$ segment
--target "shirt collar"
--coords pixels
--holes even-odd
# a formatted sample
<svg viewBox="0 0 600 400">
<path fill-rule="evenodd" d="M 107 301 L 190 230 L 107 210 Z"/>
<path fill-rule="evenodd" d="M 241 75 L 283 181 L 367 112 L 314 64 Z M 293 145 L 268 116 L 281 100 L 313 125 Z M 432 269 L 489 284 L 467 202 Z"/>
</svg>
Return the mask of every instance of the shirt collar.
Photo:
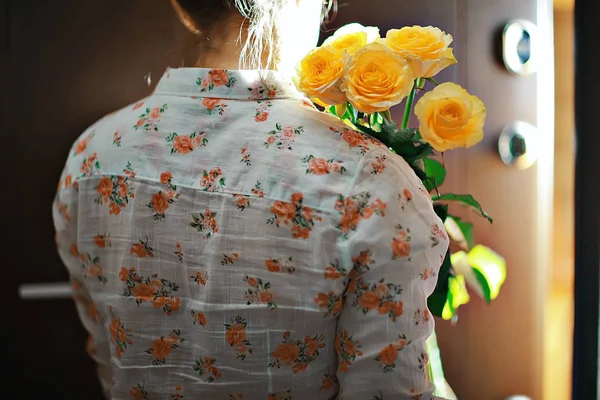
<svg viewBox="0 0 600 400">
<path fill-rule="evenodd" d="M 273 71 L 243 70 L 231 70 L 196 68 L 170 68 L 165 72 L 157 85 L 155 93 L 182 96 L 189 96 L 246 100 L 257 100 L 287 98 L 301 98 L 302 96 L 296 89 L 291 79 L 285 77 L 280 73 Z"/>
</svg>

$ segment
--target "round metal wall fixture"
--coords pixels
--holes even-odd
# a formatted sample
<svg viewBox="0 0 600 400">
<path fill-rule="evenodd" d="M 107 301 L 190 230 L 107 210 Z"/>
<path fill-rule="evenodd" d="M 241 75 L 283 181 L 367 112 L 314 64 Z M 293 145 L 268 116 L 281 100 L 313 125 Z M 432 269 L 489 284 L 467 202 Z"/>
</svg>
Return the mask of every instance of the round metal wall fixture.
<svg viewBox="0 0 600 400">
<path fill-rule="evenodd" d="M 513 20 L 504 27 L 502 37 L 502 56 L 504 64 L 509 71 L 515 74 L 522 75 L 529 75 L 537 72 L 537 45 L 538 41 L 537 30 L 537 26 L 530 21 L 522 20 Z"/>
<path fill-rule="evenodd" d="M 505 165 L 521 170 L 527 169 L 535 163 L 538 157 L 538 153 L 539 147 L 538 143 L 539 137 L 537 128 L 530 124 L 520 121 L 514 121 L 506 126 L 503 130 L 499 138 L 498 144 L 498 148 L 500 156 Z"/>
</svg>

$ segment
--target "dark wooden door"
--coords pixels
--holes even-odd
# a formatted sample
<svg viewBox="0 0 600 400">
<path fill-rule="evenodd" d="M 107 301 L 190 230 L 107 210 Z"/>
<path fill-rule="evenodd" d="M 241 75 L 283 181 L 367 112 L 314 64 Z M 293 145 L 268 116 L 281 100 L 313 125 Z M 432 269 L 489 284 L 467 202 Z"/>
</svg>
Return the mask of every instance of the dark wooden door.
<svg viewBox="0 0 600 400">
<path fill-rule="evenodd" d="M 151 87 L 163 73 L 167 65 L 178 66 L 186 35 L 166 0 L 143 0 L 133 1 L 107 0 L 95 2 L 72 0 L 50 1 L 22 0 L 4 0 L 0 9 L 2 77 L 2 167 L 3 185 L 2 240 L 4 281 L 8 278 L 9 286 L 4 292 L 2 333 L 8 358 L 3 361 L 12 375 L 6 384 L 10 392 L 31 398 L 66 399 L 100 399 L 100 391 L 92 363 L 85 351 L 86 334 L 79 323 L 72 300 L 24 301 L 17 298 L 17 286 L 28 282 L 67 282 L 67 274 L 55 251 L 50 208 L 60 173 L 71 144 L 85 128 L 104 115 L 149 94 Z M 11 398 L 3 391 L 3 398 Z"/>
</svg>

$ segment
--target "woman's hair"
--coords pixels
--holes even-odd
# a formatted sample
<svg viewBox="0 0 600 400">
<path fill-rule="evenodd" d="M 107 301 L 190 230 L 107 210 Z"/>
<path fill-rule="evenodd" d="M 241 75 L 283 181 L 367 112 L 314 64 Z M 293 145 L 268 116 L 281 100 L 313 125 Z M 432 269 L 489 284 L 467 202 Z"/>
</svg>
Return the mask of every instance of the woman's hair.
<svg viewBox="0 0 600 400">
<path fill-rule="evenodd" d="M 236 11 L 248 20 L 247 36 L 241 50 L 240 65 L 245 68 L 255 69 L 268 68 L 274 64 L 276 45 L 276 36 L 279 29 L 280 13 L 291 1 L 302 1 L 300 0 L 174 0 L 186 15 L 198 32 L 208 36 L 216 24 L 229 14 Z M 337 0 L 323 0 L 323 23 L 331 22 L 337 13 Z M 242 33 L 245 26 L 241 26 L 240 31 L 240 38 Z"/>
</svg>

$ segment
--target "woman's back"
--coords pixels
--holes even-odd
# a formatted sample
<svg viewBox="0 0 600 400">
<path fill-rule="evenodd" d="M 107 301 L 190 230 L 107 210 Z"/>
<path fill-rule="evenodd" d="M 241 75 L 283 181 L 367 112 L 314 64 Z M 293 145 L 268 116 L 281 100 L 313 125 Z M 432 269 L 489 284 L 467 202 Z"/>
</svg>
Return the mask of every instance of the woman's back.
<svg viewBox="0 0 600 400">
<path fill-rule="evenodd" d="M 60 254 L 71 272 L 82 319 L 93 336 L 95 357 L 107 376 L 104 382 L 113 399 L 327 399 L 339 394 L 343 399 L 428 399 L 433 390 L 426 377 L 424 341 L 434 326 L 425 301 L 435 286 L 437 271 L 447 248 L 447 237 L 426 193 L 408 165 L 378 142 L 347 129 L 336 120 L 317 111 L 286 82 L 271 74 L 261 79 L 256 71 L 231 71 L 188 68 L 167 71 L 152 96 L 103 119 L 87 130 L 73 147 L 62 176 L 54 210 Z"/>
</svg>

